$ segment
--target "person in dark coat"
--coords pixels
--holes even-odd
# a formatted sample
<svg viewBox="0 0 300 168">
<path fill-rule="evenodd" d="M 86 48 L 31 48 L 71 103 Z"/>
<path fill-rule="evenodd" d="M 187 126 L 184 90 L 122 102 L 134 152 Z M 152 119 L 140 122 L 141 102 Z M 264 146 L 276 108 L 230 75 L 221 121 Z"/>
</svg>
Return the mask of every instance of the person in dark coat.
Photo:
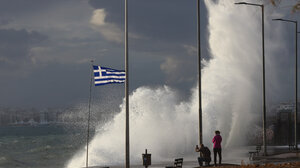
<svg viewBox="0 0 300 168">
<path fill-rule="evenodd" d="M 203 162 L 205 162 L 207 166 L 209 166 L 211 161 L 211 153 L 209 149 L 209 148 L 206 147 L 202 144 L 200 144 L 200 149 L 197 144 L 195 150 L 196 152 L 200 152 L 200 157 L 198 157 L 198 162 L 200 166 L 203 166 Z"/>
</svg>

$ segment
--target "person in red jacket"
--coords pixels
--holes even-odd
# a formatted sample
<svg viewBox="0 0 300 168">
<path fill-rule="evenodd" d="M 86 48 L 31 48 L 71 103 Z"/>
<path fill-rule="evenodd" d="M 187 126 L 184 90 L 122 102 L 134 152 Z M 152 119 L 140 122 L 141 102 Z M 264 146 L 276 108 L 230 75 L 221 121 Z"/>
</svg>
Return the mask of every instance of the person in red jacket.
<svg viewBox="0 0 300 168">
<path fill-rule="evenodd" d="M 212 138 L 213 145 L 214 143 L 213 147 L 214 157 L 214 163 L 216 167 L 217 164 L 217 153 L 219 156 L 219 165 L 221 165 L 222 156 L 221 151 L 221 147 L 222 137 L 220 135 L 220 131 L 216 130 L 215 133 L 215 135 L 213 139 Z"/>
</svg>

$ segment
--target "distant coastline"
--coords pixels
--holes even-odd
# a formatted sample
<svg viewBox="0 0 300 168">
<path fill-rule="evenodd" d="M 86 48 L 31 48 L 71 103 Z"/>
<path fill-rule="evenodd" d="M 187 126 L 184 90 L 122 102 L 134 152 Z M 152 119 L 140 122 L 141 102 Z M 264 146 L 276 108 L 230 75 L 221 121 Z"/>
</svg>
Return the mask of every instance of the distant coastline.
<svg viewBox="0 0 300 168">
<path fill-rule="evenodd" d="M 87 110 L 81 107 L 63 108 L 48 108 L 40 110 L 32 108 L 24 109 L 26 108 L 6 108 L 0 107 L 0 126 L 35 126 L 39 125 L 60 124 L 68 124 L 85 125 L 87 120 Z M 113 113 L 99 112 L 94 114 L 91 119 L 92 122 L 100 121 L 103 119 L 107 119 L 113 116 Z"/>
</svg>

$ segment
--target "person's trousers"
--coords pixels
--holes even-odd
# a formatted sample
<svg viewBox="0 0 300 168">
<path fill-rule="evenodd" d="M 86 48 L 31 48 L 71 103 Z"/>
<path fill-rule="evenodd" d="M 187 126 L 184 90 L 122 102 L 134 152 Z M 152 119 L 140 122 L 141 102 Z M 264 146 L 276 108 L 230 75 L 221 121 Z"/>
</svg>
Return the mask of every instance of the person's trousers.
<svg viewBox="0 0 300 168">
<path fill-rule="evenodd" d="M 217 153 L 219 156 L 219 164 L 221 164 L 222 158 L 221 150 L 222 152 L 221 148 L 215 148 L 213 149 L 214 155 L 214 164 L 217 165 Z"/>
<path fill-rule="evenodd" d="M 200 166 L 203 166 L 203 162 L 207 163 L 205 164 L 209 166 L 211 161 L 211 158 L 208 158 L 198 157 L 198 162 Z"/>
</svg>

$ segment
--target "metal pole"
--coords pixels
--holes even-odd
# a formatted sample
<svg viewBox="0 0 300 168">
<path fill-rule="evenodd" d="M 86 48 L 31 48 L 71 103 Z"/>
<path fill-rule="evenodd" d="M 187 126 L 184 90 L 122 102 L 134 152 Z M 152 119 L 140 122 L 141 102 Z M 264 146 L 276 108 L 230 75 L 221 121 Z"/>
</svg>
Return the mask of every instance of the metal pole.
<svg viewBox="0 0 300 168">
<path fill-rule="evenodd" d="M 297 34 L 298 27 L 297 29 L 297 20 L 295 23 L 296 28 L 295 31 L 295 37 L 296 35 L 295 40 L 296 38 L 295 45 L 295 51 L 296 49 L 295 54 L 296 54 L 295 63 L 295 88 L 296 92 L 295 94 L 296 98 L 295 96 L 296 101 L 295 108 L 295 117 L 294 115 L 295 119 L 294 118 L 295 125 L 295 150 L 298 150 L 297 139 L 297 112 L 298 106 L 297 108 L 298 104 L 298 81 L 297 77 L 298 72 L 297 67 L 298 63 L 297 54 L 297 49 L 298 43 L 297 45 L 298 41 L 297 43 L 298 39 Z"/>
<path fill-rule="evenodd" d="M 129 138 L 129 80 L 128 75 L 129 77 L 128 60 L 128 0 L 125 0 L 125 70 L 126 74 L 125 87 L 125 92 L 126 110 L 126 125 L 125 123 L 126 131 L 125 143 L 126 145 L 126 154 L 125 158 L 126 162 L 126 168 L 130 168 L 130 163 Z"/>
<path fill-rule="evenodd" d="M 202 93 L 202 89 L 201 82 L 202 84 L 201 77 L 201 39 L 200 24 L 201 26 L 200 19 L 201 21 L 200 16 L 200 0 L 197 0 L 197 12 L 198 34 L 198 70 L 199 76 L 198 74 L 199 79 L 198 80 L 199 84 L 198 88 L 199 86 L 199 144 L 203 144 L 203 140 L 202 123 L 202 96 L 201 91 Z"/>
<path fill-rule="evenodd" d="M 90 86 L 89 94 L 89 98 L 88 113 L 88 118 L 87 133 L 87 143 L 86 158 L 86 168 L 88 168 L 88 156 L 89 138 L 90 122 L 90 115 L 91 99 L 91 91 L 92 87 L 93 75 L 93 60 L 91 60 L 92 69 L 91 70 Z"/>
<path fill-rule="evenodd" d="M 266 138 L 266 104 L 265 87 L 265 54 L 264 37 L 264 5 L 261 5 L 262 11 L 262 47 L 263 63 L 263 141 L 264 153 L 265 157 L 267 155 Z"/>
<path fill-rule="evenodd" d="M 266 144 L 267 146 L 266 139 L 266 104 L 265 87 L 265 55 L 264 38 L 264 5 L 250 3 L 244 2 L 239 2 L 234 4 L 239 5 L 246 5 L 257 6 L 261 7 L 262 11 L 262 47 L 263 67 L 263 106 L 263 112 L 262 110 L 263 116 L 262 115 L 263 120 L 263 149 L 265 157 L 267 154 L 267 149 Z"/>
</svg>

